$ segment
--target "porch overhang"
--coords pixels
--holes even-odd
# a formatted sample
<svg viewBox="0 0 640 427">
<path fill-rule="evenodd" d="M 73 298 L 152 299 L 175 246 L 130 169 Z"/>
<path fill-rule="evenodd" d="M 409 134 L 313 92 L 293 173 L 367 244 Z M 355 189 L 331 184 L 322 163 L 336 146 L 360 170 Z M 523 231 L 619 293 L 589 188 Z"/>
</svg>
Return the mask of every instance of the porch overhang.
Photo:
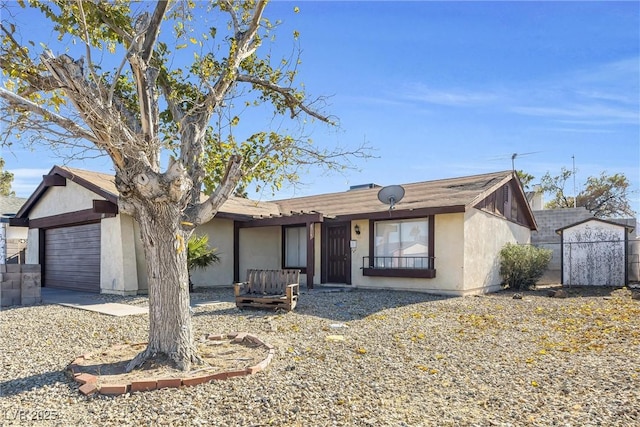
<svg viewBox="0 0 640 427">
<path fill-rule="evenodd" d="M 265 216 L 254 217 L 251 219 L 244 221 L 238 221 L 237 223 L 239 228 L 249 228 L 273 226 L 278 226 L 300 224 L 306 224 L 324 222 L 325 217 L 322 213 L 316 212 L 291 212 L 285 214 Z"/>
<path fill-rule="evenodd" d="M 456 213 L 464 213 L 467 208 L 463 205 L 454 205 L 452 206 L 432 207 L 409 209 L 398 209 L 364 213 L 338 215 L 331 218 L 337 221 L 368 220 L 401 219 L 415 217 L 424 217 L 441 214 Z"/>
</svg>

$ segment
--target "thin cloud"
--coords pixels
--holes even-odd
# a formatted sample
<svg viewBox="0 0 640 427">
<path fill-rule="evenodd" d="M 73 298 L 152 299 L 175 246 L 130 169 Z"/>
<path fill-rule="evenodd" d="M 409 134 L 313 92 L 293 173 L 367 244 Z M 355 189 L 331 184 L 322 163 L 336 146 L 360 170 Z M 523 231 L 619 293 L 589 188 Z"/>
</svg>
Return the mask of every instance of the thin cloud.
<svg viewBox="0 0 640 427">
<path fill-rule="evenodd" d="M 586 127 L 568 127 L 564 128 L 560 127 L 556 127 L 552 128 L 547 128 L 537 129 L 539 130 L 551 132 L 557 132 L 580 133 L 606 134 L 616 133 L 615 131 L 610 129 L 592 128 Z M 588 122 L 583 122 L 583 124 L 593 124 Z"/>
<path fill-rule="evenodd" d="M 27 198 L 33 193 L 42 180 L 42 177 L 48 173 L 50 169 L 21 168 L 7 170 L 12 173 L 13 173 L 14 177 L 11 187 L 16 194 L 17 197 L 22 197 Z"/>
<path fill-rule="evenodd" d="M 420 83 L 407 86 L 403 91 L 400 98 L 423 103 L 456 107 L 471 107 L 495 102 L 499 97 L 496 93 L 475 91 L 460 89 L 442 90 L 432 89 Z"/>
<path fill-rule="evenodd" d="M 638 91 L 639 58 L 632 58 L 598 65 L 563 75 L 532 85 L 526 90 L 518 92 L 510 109 L 513 113 L 530 116 L 546 117 L 555 121 L 569 122 L 586 126 L 601 126 L 625 124 L 637 125 L 640 108 L 640 100 L 637 95 Z"/>
<path fill-rule="evenodd" d="M 603 105 L 566 105 L 558 107 L 536 106 L 513 107 L 512 111 L 520 114 L 534 116 L 546 116 L 557 119 L 572 118 L 595 119 L 606 119 L 612 123 L 621 123 L 638 124 L 638 113 L 631 110 L 610 107 Z"/>
</svg>

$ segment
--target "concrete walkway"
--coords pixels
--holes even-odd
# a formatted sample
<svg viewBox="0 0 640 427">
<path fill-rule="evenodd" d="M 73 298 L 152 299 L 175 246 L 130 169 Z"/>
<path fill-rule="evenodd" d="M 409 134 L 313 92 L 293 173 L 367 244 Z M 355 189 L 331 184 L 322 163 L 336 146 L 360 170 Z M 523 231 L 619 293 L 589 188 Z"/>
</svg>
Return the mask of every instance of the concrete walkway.
<svg viewBox="0 0 640 427">
<path fill-rule="evenodd" d="M 102 303 L 97 301 L 98 294 L 85 292 L 50 288 L 41 288 L 42 303 L 47 304 L 58 304 L 64 306 L 97 312 L 113 316 L 123 316 L 144 314 L 148 313 L 149 308 L 118 303 Z"/>
<path fill-rule="evenodd" d="M 42 287 L 41 290 L 42 304 L 58 304 L 64 306 L 96 312 L 113 316 L 123 316 L 144 314 L 148 314 L 148 307 L 136 306 L 128 304 L 118 303 L 103 303 L 98 301 L 99 294 L 86 292 Z M 219 304 L 225 302 L 234 302 L 232 294 L 228 300 L 194 301 L 190 302 L 192 307 L 200 307 Z"/>
</svg>

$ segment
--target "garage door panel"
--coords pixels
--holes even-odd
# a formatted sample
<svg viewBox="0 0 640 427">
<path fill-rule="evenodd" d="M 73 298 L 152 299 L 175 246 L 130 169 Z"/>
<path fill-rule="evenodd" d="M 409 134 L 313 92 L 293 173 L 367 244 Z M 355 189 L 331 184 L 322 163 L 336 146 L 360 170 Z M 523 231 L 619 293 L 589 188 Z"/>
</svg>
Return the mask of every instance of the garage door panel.
<svg viewBox="0 0 640 427">
<path fill-rule="evenodd" d="M 70 289 L 96 292 L 100 292 L 100 223 L 95 223 L 45 230 L 45 286 L 49 287 Z"/>
</svg>

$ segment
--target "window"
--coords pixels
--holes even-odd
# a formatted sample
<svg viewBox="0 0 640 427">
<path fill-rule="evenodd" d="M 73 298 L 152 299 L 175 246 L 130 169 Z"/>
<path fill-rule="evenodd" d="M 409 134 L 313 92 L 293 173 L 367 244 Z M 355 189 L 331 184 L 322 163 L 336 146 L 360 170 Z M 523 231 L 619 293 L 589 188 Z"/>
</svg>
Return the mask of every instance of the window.
<svg viewBox="0 0 640 427">
<path fill-rule="evenodd" d="M 375 221 L 372 226 L 372 240 L 370 244 L 370 256 L 365 258 L 365 266 L 363 264 L 364 276 L 419 277 L 427 278 L 435 277 L 433 257 L 433 228 L 434 220 L 431 216 L 421 218 Z"/>
<path fill-rule="evenodd" d="M 398 221 L 381 221 L 375 223 L 375 267 L 380 268 L 428 268 L 428 223 L 426 219 L 418 219 Z"/>
<path fill-rule="evenodd" d="M 284 268 L 305 268 L 307 261 L 307 251 L 306 226 L 298 226 L 294 227 L 284 227 Z"/>
</svg>

